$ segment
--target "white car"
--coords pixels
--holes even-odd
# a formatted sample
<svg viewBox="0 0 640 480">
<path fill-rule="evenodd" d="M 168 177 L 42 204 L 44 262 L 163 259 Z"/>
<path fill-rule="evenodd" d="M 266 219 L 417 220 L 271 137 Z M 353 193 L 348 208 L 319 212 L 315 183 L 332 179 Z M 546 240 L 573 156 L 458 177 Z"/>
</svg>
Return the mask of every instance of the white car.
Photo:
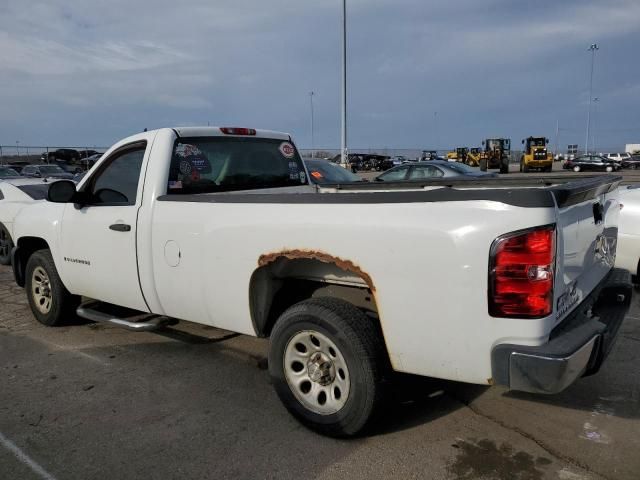
<svg viewBox="0 0 640 480">
<path fill-rule="evenodd" d="M 627 160 L 631 158 L 631 154 L 629 153 L 608 153 L 603 155 L 606 159 L 612 160 L 619 163 L 625 160 Z"/>
<path fill-rule="evenodd" d="M 13 222 L 17 214 L 26 206 L 38 202 L 44 201 L 51 183 L 43 181 L 42 179 L 18 178 L 0 180 L 0 265 L 9 265 L 11 262 L 11 250 L 13 247 Z"/>
<path fill-rule="evenodd" d="M 618 245 L 616 259 L 615 263 L 616 267 L 623 268 L 630 271 L 634 275 L 639 275 L 640 269 L 640 185 L 632 185 L 619 188 L 620 195 L 621 209 L 619 220 Z"/>
</svg>

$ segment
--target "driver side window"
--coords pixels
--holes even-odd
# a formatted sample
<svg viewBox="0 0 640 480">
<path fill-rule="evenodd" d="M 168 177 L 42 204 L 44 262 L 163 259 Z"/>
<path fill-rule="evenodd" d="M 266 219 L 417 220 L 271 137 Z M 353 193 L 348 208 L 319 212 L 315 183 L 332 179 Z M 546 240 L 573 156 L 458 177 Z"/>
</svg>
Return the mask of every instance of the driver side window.
<svg viewBox="0 0 640 480">
<path fill-rule="evenodd" d="M 104 167 L 95 175 L 88 190 L 90 194 L 90 204 L 95 205 L 136 205 L 137 193 L 143 159 L 146 148 L 146 142 L 126 147 L 114 153 Z"/>
</svg>

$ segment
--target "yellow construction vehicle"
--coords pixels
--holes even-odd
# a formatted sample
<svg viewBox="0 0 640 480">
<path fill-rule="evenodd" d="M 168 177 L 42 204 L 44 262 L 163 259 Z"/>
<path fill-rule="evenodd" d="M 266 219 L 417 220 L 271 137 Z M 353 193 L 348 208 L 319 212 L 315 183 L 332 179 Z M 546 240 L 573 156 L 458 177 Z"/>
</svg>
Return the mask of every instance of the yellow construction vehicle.
<svg viewBox="0 0 640 480">
<path fill-rule="evenodd" d="M 528 172 L 534 169 L 546 172 L 551 172 L 553 164 L 553 154 L 547 150 L 547 145 L 549 141 L 546 137 L 529 137 L 521 141 L 524 146 L 524 151 L 520 161 L 520 172 Z"/>
<path fill-rule="evenodd" d="M 468 150 L 464 164 L 465 163 L 470 166 L 478 167 L 480 164 L 480 159 L 482 152 L 480 148 L 473 147 Z"/>
<path fill-rule="evenodd" d="M 467 156 L 469 149 L 466 147 L 458 147 L 453 151 L 447 152 L 447 160 L 459 162 L 466 163 Z"/>
<path fill-rule="evenodd" d="M 484 149 L 480 159 L 481 170 L 485 161 L 486 161 L 486 168 L 499 168 L 501 173 L 505 174 L 509 172 L 509 164 L 511 148 L 510 139 L 504 138 L 495 138 L 491 139 L 487 139 L 482 142 Z"/>
</svg>

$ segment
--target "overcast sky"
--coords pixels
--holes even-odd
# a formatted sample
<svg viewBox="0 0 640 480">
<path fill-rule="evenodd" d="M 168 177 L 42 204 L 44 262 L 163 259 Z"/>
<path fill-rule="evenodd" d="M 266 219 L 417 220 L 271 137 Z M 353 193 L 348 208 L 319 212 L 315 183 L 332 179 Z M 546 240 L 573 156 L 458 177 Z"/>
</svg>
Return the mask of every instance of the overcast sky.
<svg viewBox="0 0 640 480">
<path fill-rule="evenodd" d="M 259 0 L 186 0 L 181 2 L 165 0 L 0 0 L 0 144 L 81 145 L 106 145 L 143 129 L 181 125 L 233 125 L 282 130 L 292 133 L 300 147 L 311 146 L 309 91 L 315 91 L 316 145 L 337 148 L 340 141 L 340 49 L 341 1 Z M 540 0 L 536 1 L 490 0 L 427 1 L 423 0 L 347 0 L 349 35 L 349 143 L 350 147 L 435 148 L 479 145 L 484 137 L 509 136 L 516 145 L 527 135 L 547 135 L 555 141 L 556 120 L 560 126 L 560 145 L 585 142 L 590 60 L 589 45 L 597 41 L 593 96 L 599 98 L 593 115 L 596 148 L 619 149 L 626 143 L 640 143 L 640 0 Z"/>
</svg>

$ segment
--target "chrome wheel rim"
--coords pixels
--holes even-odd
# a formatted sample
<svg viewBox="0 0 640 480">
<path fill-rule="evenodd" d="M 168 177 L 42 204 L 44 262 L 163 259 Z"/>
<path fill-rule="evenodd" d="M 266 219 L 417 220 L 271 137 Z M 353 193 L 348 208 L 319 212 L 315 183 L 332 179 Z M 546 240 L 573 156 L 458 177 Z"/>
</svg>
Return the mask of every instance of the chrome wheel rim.
<svg viewBox="0 0 640 480">
<path fill-rule="evenodd" d="M 8 232 L 4 228 L 0 227 L 0 257 L 8 257 L 10 253 L 10 241 Z"/>
<path fill-rule="evenodd" d="M 51 286 L 49 277 L 46 271 L 41 267 L 36 267 L 33 272 L 32 277 L 32 295 L 36 308 L 43 314 L 47 314 L 51 310 L 52 302 Z"/>
<path fill-rule="evenodd" d="M 284 371 L 286 380 L 291 390 L 297 399 L 304 407 L 313 412 L 322 415 L 330 415 L 339 412 L 347 402 L 350 391 L 350 377 L 346 362 L 343 355 L 333 341 L 321 333 L 309 329 L 298 333 L 289 340 L 285 349 L 284 362 Z"/>
</svg>

